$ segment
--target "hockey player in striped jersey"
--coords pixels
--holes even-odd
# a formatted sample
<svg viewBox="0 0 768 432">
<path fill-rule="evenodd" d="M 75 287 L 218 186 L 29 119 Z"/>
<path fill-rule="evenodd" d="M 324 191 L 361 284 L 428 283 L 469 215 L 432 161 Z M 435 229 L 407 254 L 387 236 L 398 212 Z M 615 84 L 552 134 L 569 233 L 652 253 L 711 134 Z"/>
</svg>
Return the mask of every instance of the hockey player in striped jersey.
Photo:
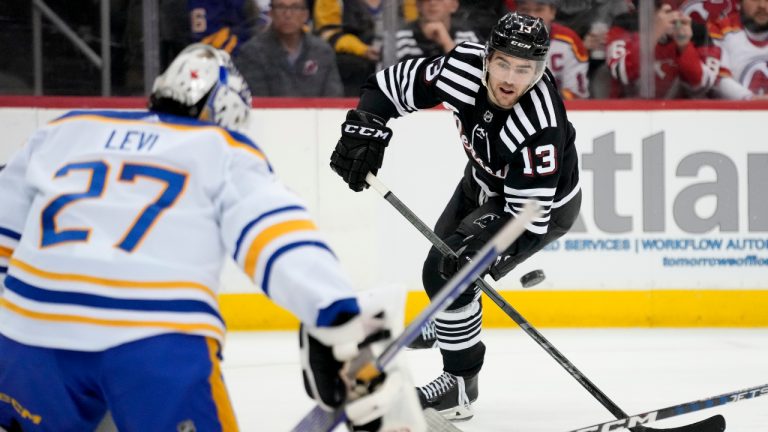
<svg viewBox="0 0 768 432">
<path fill-rule="evenodd" d="M 74 111 L 39 129 L 0 173 L 0 280 L 5 282 L 0 291 L 0 431 L 91 432 L 109 409 L 120 431 L 236 431 L 237 426 L 219 366 L 225 327 L 217 300 L 218 280 L 227 253 L 271 299 L 294 313 L 302 322 L 302 356 L 307 392 L 325 407 L 346 403 L 346 383 L 338 376 L 344 361 L 355 354 L 358 344 L 377 327 L 374 319 L 364 319 L 355 293 L 301 200 L 278 181 L 263 151 L 235 129 L 247 121 L 251 99 L 249 89 L 225 52 L 200 43 L 184 49 L 155 83 L 149 111 L 127 112 Z M 347 407 L 355 407 L 352 423 L 377 421 L 399 376 L 393 372 L 374 392 L 364 393 Z"/>
<path fill-rule="evenodd" d="M 404 61 L 374 74 L 364 87 L 357 109 L 349 111 L 342 127 L 342 135 L 331 157 L 331 166 L 353 190 L 360 191 L 367 187 L 365 179 L 368 172 L 377 173 L 392 132 L 386 125 L 387 120 L 440 104 L 452 111 L 469 161 L 462 178 L 436 225 L 435 232 L 460 255 L 460 262 L 452 262 L 432 247 L 424 263 L 423 282 L 428 295 L 433 295 L 449 276 L 528 201 L 537 201 L 544 213 L 527 226 L 527 231 L 488 271 L 496 281 L 520 263 L 569 230 L 577 216 L 581 202 L 577 153 L 574 145 L 575 131 L 567 116 L 553 77 L 545 66 L 550 37 L 541 19 L 509 12 L 498 21 L 485 46 L 464 41 L 444 56 Z M 417 390 L 423 406 L 435 407 L 453 420 L 472 417 L 471 403 L 478 397 L 478 375 L 483 363 L 485 348 L 480 338 L 482 309 L 477 287 L 469 290 L 436 319 L 436 333 L 443 360 L 443 373 L 432 382 Z"/>
</svg>

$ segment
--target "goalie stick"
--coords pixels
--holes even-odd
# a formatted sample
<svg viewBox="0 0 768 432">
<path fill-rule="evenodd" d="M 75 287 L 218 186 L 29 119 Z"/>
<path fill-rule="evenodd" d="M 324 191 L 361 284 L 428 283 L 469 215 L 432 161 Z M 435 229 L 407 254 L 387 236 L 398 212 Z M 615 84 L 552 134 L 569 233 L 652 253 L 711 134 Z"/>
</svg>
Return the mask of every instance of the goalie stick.
<svg viewBox="0 0 768 432">
<path fill-rule="evenodd" d="M 537 330 L 494 289 L 480 276 L 475 282 L 481 290 L 550 355 L 562 367 L 610 412 L 618 419 L 625 419 L 630 417 L 593 383 Z M 456 257 L 456 253 L 374 175 L 369 172 L 365 181 L 396 209 L 444 255 Z M 725 422 L 722 416 L 717 415 L 697 423 L 677 428 L 672 430 L 651 428 L 639 425 L 629 428 L 634 432 L 721 432 L 725 430 Z"/>
<path fill-rule="evenodd" d="M 539 212 L 535 203 L 526 207 L 519 217 L 509 222 L 455 275 L 449 280 L 429 304 L 403 331 L 400 335 L 390 342 L 379 356 L 374 358 L 370 347 L 366 347 L 361 353 L 349 366 L 349 376 L 352 382 L 359 380 L 370 382 L 381 373 L 400 351 L 418 337 L 423 326 L 451 304 L 464 291 L 494 262 L 499 253 L 505 249 L 524 232 L 526 226 Z M 330 431 L 345 420 L 344 407 L 339 408 L 332 412 L 326 411 L 316 405 L 292 430 L 292 432 L 307 432 Z"/>
<path fill-rule="evenodd" d="M 637 425 L 661 420 L 706 409 L 727 404 L 758 397 L 768 395 L 768 384 L 735 391 L 708 398 L 680 404 L 631 416 L 623 419 L 606 422 L 570 431 L 571 432 L 608 432 L 619 431 Z M 679 428 L 663 429 L 674 432 L 679 430 Z"/>
</svg>

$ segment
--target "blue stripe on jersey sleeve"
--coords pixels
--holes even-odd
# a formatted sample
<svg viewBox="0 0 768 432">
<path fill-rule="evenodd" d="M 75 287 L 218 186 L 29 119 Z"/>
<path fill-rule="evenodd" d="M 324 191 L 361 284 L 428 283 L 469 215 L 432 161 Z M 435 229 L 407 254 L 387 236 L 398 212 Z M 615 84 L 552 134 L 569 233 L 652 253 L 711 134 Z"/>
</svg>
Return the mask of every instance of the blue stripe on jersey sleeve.
<svg viewBox="0 0 768 432">
<path fill-rule="evenodd" d="M 361 312 L 357 300 L 354 298 L 347 298 L 345 299 L 339 300 L 333 303 L 329 306 L 320 310 L 318 313 L 316 324 L 319 327 L 327 327 L 339 324 L 338 319 L 341 314 L 349 316 L 357 315 Z"/>
<path fill-rule="evenodd" d="M 82 293 L 64 292 L 39 288 L 22 281 L 13 276 L 7 275 L 4 283 L 8 289 L 19 295 L 32 300 L 49 303 L 77 305 L 100 308 L 139 311 L 178 312 L 190 312 L 206 313 L 214 316 L 224 325 L 224 320 L 214 308 L 202 301 L 190 300 L 152 300 L 122 299 Z"/>
<path fill-rule="evenodd" d="M 245 238 L 247 234 L 253 226 L 265 218 L 273 215 L 288 211 L 295 210 L 300 210 L 307 211 L 304 207 L 297 205 L 292 205 L 279 208 L 268 211 L 260 215 L 248 223 L 242 230 L 236 242 L 233 257 L 236 261 L 239 254 L 240 249 Z"/>
<path fill-rule="evenodd" d="M 0 235 L 3 235 L 17 241 L 21 239 L 21 234 L 15 231 L 8 229 L 9 228 L 0 227 Z"/>
<path fill-rule="evenodd" d="M 0 274 L 6 274 L 7 272 L 8 268 L 4 266 L 0 266 Z"/>
<path fill-rule="evenodd" d="M 276 260 L 283 254 L 293 249 L 306 246 L 316 247 L 327 250 L 330 253 L 335 256 L 330 248 L 322 242 L 316 241 L 301 241 L 297 242 L 289 243 L 275 251 L 270 257 L 266 263 L 263 278 L 261 285 L 263 290 L 266 295 L 269 295 L 269 281 L 273 265 L 274 265 Z"/>
</svg>

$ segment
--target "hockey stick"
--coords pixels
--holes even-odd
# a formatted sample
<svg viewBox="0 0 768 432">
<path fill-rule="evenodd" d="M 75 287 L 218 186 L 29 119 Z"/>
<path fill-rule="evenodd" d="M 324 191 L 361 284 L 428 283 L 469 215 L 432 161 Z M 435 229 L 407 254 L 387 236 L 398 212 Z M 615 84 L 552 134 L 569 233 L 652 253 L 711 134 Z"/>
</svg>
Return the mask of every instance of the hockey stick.
<svg viewBox="0 0 768 432">
<path fill-rule="evenodd" d="M 485 294 L 511 318 L 571 375 L 577 381 L 610 412 L 618 419 L 624 419 L 629 416 L 593 383 L 518 312 L 495 290 L 483 278 L 478 278 L 475 282 Z M 369 173 L 366 178 L 366 182 L 394 207 L 445 256 L 457 257 L 456 253 L 383 184 L 375 175 Z M 673 432 L 722 432 L 725 428 L 725 422 L 723 416 L 717 415 L 698 423 L 676 429 Z M 636 426 L 631 429 L 635 432 L 645 431 L 650 432 L 661 432 L 666 430 Z"/>
<path fill-rule="evenodd" d="M 687 402 L 657 410 L 631 416 L 623 419 L 610 421 L 571 431 L 569 432 L 605 432 L 616 431 L 644 423 L 648 423 L 710 408 L 766 395 L 768 395 L 768 383 L 760 386 L 740 390 L 696 401 Z M 676 431 L 681 430 L 678 428 L 664 429 L 666 431 Z"/>
<path fill-rule="evenodd" d="M 525 208 L 520 217 L 508 223 L 475 255 L 471 261 L 449 280 L 430 303 L 404 330 L 399 336 L 389 343 L 380 355 L 374 358 L 369 348 L 363 351 L 349 366 L 349 378 L 352 383 L 357 379 L 369 382 L 379 375 L 400 351 L 419 336 L 421 327 L 450 305 L 464 291 L 492 264 L 500 252 L 505 249 L 524 232 L 526 226 L 539 212 L 537 206 L 531 204 Z M 330 431 L 345 420 L 345 412 L 343 407 L 331 412 L 326 411 L 316 405 L 291 431 L 296 432 Z"/>
</svg>

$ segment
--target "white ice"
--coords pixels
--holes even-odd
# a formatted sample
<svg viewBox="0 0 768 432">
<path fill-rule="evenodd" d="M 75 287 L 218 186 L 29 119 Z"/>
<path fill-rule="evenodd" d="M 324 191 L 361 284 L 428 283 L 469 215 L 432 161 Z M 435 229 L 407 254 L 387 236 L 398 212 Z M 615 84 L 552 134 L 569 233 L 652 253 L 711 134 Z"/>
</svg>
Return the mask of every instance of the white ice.
<svg viewBox="0 0 768 432">
<path fill-rule="evenodd" d="M 542 329 L 542 333 L 599 388 L 624 411 L 631 415 L 768 383 L 768 329 Z M 484 330 L 487 354 L 479 382 L 479 400 L 474 404 L 475 418 L 455 425 L 469 432 L 564 432 L 612 419 L 612 415 L 521 330 Z M 259 431 L 288 431 L 313 405 L 302 389 L 296 339 L 294 332 L 237 332 L 228 334 L 223 369 L 241 429 L 246 432 Z M 680 416 L 654 424 L 655 427 L 668 427 L 692 422 L 719 413 L 726 417 L 728 432 L 768 432 L 768 395 Z M 438 350 L 405 351 L 416 384 L 424 384 L 442 372 Z"/>
</svg>

